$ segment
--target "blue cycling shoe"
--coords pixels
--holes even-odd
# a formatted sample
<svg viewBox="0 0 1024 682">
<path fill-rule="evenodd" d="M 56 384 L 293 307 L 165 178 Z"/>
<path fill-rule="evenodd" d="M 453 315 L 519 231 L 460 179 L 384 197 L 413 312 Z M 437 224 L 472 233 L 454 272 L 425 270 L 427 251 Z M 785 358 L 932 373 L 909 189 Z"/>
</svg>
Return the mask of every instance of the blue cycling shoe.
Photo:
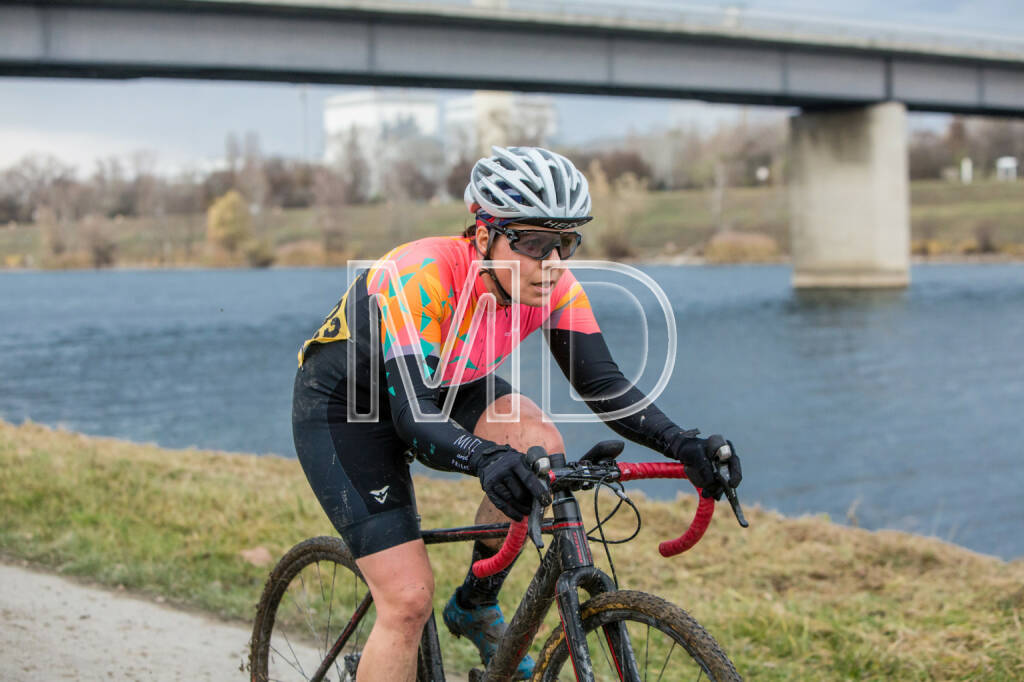
<svg viewBox="0 0 1024 682">
<path fill-rule="evenodd" d="M 481 606 L 471 610 L 460 608 L 453 593 L 443 612 L 443 621 L 451 633 L 457 637 L 465 636 L 473 642 L 479 651 L 482 663 L 488 664 L 495 652 L 507 626 L 499 606 Z M 529 679 L 533 674 L 534 660 L 527 654 L 519 663 L 514 679 L 521 680 Z"/>
</svg>

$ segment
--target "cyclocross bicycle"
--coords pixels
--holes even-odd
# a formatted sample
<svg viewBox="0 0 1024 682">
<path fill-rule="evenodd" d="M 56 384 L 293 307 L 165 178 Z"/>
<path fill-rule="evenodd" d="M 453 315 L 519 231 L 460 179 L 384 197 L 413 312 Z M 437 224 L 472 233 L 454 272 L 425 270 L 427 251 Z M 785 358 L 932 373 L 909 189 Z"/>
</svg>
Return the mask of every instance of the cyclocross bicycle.
<svg viewBox="0 0 1024 682">
<path fill-rule="evenodd" d="M 536 660 L 533 681 L 575 680 L 580 682 L 708 679 L 718 681 L 742 680 L 717 642 L 684 610 L 652 594 L 618 589 L 615 580 L 594 566 L 589 541 L 607 544 L 631 540 L 639 532 L 640 514 L 622 490 L 621 482 L 649 478 L 686 478 L 682 463 L 621 463 L 614 460 L 623 451 L 623 441 L 602 441 L 576 462 L 567 462 L 562 454 L 547 455 L 541 448 L 530 448 L 534 471 L 550 482 L 553 518 L 543 519 L 540 504 L 520 522 L 421 531 L 427 545 L 506 536 L 505 542 L 495 557 L 475 563 L 473 569 L 480 577 L 501 571 L 518 555 L 528 535 L 540 549 L 543 533 L 553 536 L 489 666 L 453 678 L 473 682 L 510 680 L 554 601 L 562 624 L 549 635 Z M 375 617 L 372 598 L 345 543 L 337 537 L 315 537 L 296 545 L 283 557 L 270 574 L 259 603 L 251 641 L 250 666 L 252 681 L 280 680 L 355 681 L 361 649 Z M 417 682 L 444 682 L 445 676 L 435 619 L 432 615 L 424 628 L 418 656 Z M 620 502 L 590 533 L 585 532 L 575 492 L 603 487 L 615 489 Z M 700 539 L 710 522 L 716 501 L 701 496 L 690 528 L 677 539 L 661 543 L 658 551 L 666 557 L 688 550 Z M 637 530 L 622 541 L 606 541 L 602 526 L 625 503 L 637 514 Z M 734 490 L 724 486 L 739 524 L 747 526 Z M 723 485 L 728 476 L 723 460 L 730 456 L 727 446 L 718 452 L 717 471 Z M 588 592 L 589 600 L 580 603 L 579 587 Z"/>
</svg>

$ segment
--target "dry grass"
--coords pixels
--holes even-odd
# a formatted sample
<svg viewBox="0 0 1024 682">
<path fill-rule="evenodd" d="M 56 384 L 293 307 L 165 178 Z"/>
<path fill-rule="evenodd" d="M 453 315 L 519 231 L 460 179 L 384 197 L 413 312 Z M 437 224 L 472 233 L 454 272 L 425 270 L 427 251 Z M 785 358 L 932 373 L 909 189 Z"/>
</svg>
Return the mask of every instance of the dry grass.
<svg viewBox="0 0 1024 682">
<path fill-rule="evenodd" d="M 774 239 L 764 234 L 729 231 L 715 234 L 708 242 L 704 250 L 704 256 L 709 263 L 760 263 L 777 261 L 780 256 L 778 246 Z"/>
<path fill-rule="evenodd" d="M 694 190 L 642 193 L 633 198 L 628 218 L 605 240 L 598 234 L 611 213 L 599 214 L 580 253 L 586 257 L 647 258 L 705 249 L 715 232 L 743 232 L 771 238 L 782 255 L 789 251 L 788 200 L 785 186 L 729 188 L 717 219 L 713 213 L 712 190 Z M 253 233 L 281 265 L 331 265 L 342 255 L 364 258 L 378 257 L 396 244 L 425 236 L 459 234 L 469 220 L 461 201 L 400 206 L 373 204 L 346 207 L 336 221 L 342 232 L 332 254 L 323 254 L 324 230 L 313 209 L 269 210 L 253 217 Z M 935 181 L 920 181 L 911 184 L 911 229 L 916 254 L 923 257 L 960 257 L 983 232 L 993 249 L 1010 258 L 1019 258 L 1024 250 L 1024 183 L 979 183 L 967 186 Z M 147 218 L 118 218 L 108 226 L 117 265 L 177 267 L 204 263 L 205 215 L 198 214 Z M 0 229 L 0 267 L 91 267 L 81 225 L 70 226 L 69 257 L 48 257 L 38 227 L 16 225 Z M 751 255 L 742 249 L 737 258 L 774 261 L 778 256 L 770 251 Z M 725 251 L 722 260 L 734 257 Z"/>
<path fill-rule="evenodd" d="M 691 495 L 672 502 L 653 502 L 636 495 L 645 524 L 637 540 L 612 550 L 622 586 L 655 592 L 683 606 L 715 635 L 748 679 L 900 679 L 1018 680 L 1024 678 L 1024 561 L 1005 562 L 932 539 L 888 531 L 873 532 L 836 525 L 823 518 L 788 519 L 762 509 L 749 509 L 751 528 L 743 532 L 723 507 L 705 538 L 692 552 L 669 561 L 656 554 L 657 541 L 678 534 L 695 507 Z M 0 551 L 108 585 L 118 585 L 237 619 L 250 619 L 268 569 L 254 567 L 240 557 L 240 551 L 263 545 L 276 557 L 301 538 L 332 533 L 295 460 L 182 450 L 83 436 L 28 423 L 17 427 L 0 421 Z M 480 493 L 475 480 L 418 479 L 417 490 L 425 526 L 469 524 Z M 470 547 L 461 544 L 432 547 L 439 608 L 464 575 Z M 527 549 L 503 592 L 503 605 L 510 611 L 528 581 L 537 558 Z M 446 657 L 468 662 L 473 656 L 464 643 L 443 638 Z M 629 533 L 633 520 L 624 513 L 612 522 L 612 537 Z M 583 499 L 585 513 L 592 508 L 590 499 Z"/>
</svg>

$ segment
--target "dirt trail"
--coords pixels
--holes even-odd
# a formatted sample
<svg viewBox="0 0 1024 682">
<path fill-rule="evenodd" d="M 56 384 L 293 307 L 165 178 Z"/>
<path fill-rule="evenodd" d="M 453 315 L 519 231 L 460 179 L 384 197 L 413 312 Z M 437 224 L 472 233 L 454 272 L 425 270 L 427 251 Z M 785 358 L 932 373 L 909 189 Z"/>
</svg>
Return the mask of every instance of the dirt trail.
<svg viewBox="0 0 1024 682">
<path fill-rule="evenodd" d="M 105 588 L 84 585 L 64 577 L 8 563 L 0 557 L 0 681 L 9 682 L 36 680 L 129 681 L 243 681 L 249 678 L 244 670 L 251 631 L 247 626 L 226 623 Z M 466 682 L 465 676 L 448 674 L 449 682 Z"/>
<path fill-rule="evenodd" d="M 240 666 L 246 658 L 250 630 L 106 589 L 86 586 L 62 577 L 0 562 L 0 680 L 11 681 L 50 679 L 96 680 L 247 680 Z"/>
</svg>

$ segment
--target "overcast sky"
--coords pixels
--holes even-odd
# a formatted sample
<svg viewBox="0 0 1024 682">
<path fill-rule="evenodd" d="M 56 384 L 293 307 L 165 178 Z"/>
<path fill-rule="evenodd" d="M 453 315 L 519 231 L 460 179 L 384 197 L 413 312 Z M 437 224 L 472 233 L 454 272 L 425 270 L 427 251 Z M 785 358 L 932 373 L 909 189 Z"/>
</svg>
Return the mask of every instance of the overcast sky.
<svg viewBox="0 0 1024 682">
<path fill-rule="evenodd" d="M 7 167 L 28 153 L 50 153 L 88 173 L 96 159 L 113 155 L 126 156 L 137 150 L 152 150 L 164 171 L 205 164 L 223 155 L 226 134 L 257 132 L 265 153 L 318 159 L 323 151 L 322 112 L 326 97 L 347 90 L 343 87 L 162 80 L 121 81 L 51 80 L 0 78 L 0 168 Z M 738 5 L 752 12 L 770 12 L 808 17 L 833 17 L 884 22 L 937 29 L 1024 36 L 1024 0 L 845 0 L 841 2 L 814 0 L 747 0 L 738 2 L 703 2 L 705 7 Z M 588 140 L 678 123 L 706 126 L 738 117 L 739 107 L 691 102 L 583 96 L 557 96 L 555 100 L 559 115 L 559 142 L 576 145 Z M 937 125 L 935 115 L 913 119 L 917 125 Z M 445 97 L 461 93 L 441 91 Z"/>
</svg>

